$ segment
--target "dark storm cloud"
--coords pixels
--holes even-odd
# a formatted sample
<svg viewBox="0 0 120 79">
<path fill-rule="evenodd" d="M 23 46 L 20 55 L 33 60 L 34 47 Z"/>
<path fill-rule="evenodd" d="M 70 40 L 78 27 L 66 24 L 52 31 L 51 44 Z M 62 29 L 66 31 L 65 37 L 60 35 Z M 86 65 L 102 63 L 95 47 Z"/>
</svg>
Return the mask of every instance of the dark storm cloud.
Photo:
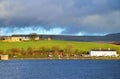
<svg viewBox="0 0 120 79">
<path fill-rule="evenodd" d="M 27 27 L 30 28 L 30 27 L 34 30 L 41 28 L 43 28 L 49 31 L 50 29 L 59 28 L 64 28 L 63 32 L 61 32 L 59 33 L 66 34 L 77 34 L 81 32 L 91 33 L 106 33 L 119 32 L 120 26 L 120 4 L 119 6 L 120 0 L 0 0 L 0 27 L 3 28 L 3 27 L 10 28 L 13 32 L 13 27 L 18 29 L 22 29 Z M 9 30 L 8 30 L 8 31 L 12 32 Z"/>
</svg>

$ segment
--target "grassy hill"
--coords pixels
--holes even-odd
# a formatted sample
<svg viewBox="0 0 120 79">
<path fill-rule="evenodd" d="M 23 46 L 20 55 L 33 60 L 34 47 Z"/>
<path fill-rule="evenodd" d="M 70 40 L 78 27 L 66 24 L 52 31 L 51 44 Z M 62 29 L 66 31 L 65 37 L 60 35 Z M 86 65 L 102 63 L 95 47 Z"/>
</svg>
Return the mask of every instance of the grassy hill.
<svg viewBox="0 0 120 79">
<path fill-rule="evenodd" d="M 61 50 L 62 49 L 69 45 L 72 46 L 73 49 L 78 49 L 80 51 L 89 51 L 91 49 L 97 49 L 101 48 L 105 49 L 109 48 L 117 50 L 120 50 L 120 45 L 115 45 L 106 43 L 96 42 L 81 42 L 67 41 L 56 41 L 52 40 L 50 41 L 46 41 L 40 40 L 42 41 L 36 41 L 22 42 L 0 42 L 0 50 L 4 50 L 5 53 L 6 51 L 7 50 L 13 48 L 17 48 L 21 49 L 22 48 L 27 49 L 29 47 L 35 48 L 33 49 L 39 48 L 44 46 L 45 47 L 49 47 L 50 48 L 54 46 L 58 46 Z"/>
</svg>

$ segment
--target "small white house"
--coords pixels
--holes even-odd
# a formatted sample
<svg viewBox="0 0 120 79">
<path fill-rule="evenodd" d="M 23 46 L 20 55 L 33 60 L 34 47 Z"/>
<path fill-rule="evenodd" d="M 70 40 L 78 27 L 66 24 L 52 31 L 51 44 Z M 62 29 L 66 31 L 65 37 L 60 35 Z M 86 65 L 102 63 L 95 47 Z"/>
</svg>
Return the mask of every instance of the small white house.
<svg viewBox="0 0 120 79">
<path fill-rule="evenodd" d="M 89 56 L 118 56 L 118 55 L 116 50 L 112 50 L 108 49 L 109 50 L 90 50 L 89 52 Z"/>
<path fill-rule="evenodd" d="M 9 56 L 8 58 L 8 55 L 0 55 L 0 60 L 8 60 Z"/>
</svg>

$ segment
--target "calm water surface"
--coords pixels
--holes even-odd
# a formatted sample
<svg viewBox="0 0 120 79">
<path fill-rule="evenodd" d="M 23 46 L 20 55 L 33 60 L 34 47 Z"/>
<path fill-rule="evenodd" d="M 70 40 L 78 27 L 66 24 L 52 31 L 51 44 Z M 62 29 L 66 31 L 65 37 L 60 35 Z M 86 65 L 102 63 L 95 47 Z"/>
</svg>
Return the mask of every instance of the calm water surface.
<svg viewBox="0 0 120 79">
<path fill-rule="evenodd" d="M 0 79 L 120 79 L 120 61 L 118 60 L 11 60 L 7 61 L 0 61 Z"/>
</svg>

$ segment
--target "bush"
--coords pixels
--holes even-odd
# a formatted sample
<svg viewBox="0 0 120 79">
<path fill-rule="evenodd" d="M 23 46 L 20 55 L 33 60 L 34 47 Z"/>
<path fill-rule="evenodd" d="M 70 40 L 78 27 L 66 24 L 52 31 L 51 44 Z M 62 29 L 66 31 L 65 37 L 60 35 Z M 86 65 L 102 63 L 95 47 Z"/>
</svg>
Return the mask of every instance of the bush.
<svg viewBox="0 0 120 79">
<path fill-rule="evenodd" d="M 2 50 L 0 50 L 0 54 L 4 54 L 4 51 Z"/>
</svg>

